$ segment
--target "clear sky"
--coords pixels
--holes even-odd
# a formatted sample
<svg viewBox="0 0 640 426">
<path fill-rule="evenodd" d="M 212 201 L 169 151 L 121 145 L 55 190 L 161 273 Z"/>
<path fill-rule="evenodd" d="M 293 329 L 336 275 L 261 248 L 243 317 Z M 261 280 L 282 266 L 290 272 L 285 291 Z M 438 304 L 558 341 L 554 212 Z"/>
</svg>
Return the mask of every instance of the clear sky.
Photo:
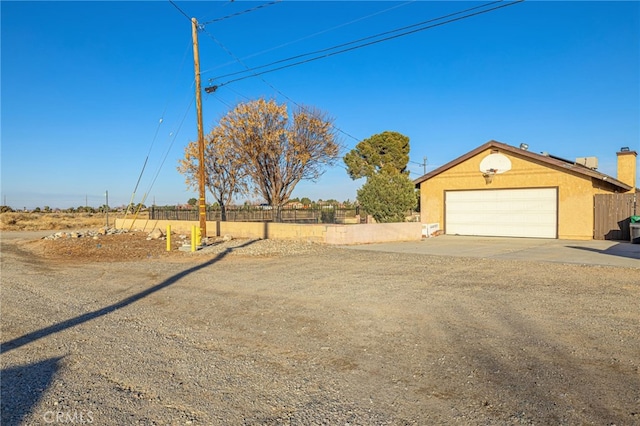
<svg viewBox="0 0 640 426">
<path fill-rule="evenodd" d="M 317 107 L 334 118 L 347 153 L 358 141 L 386 130 L 401 132 L 411 139 L 411 178 L 422 176 L 425 156 L 427 172 L 492 139 L 516 146 L 525 141 L 533 152 L 546 152 L 569 159 L 586 156 L 598 156 L 600 172 L 616 176 L 616 153 L 623 145 L 640 152 L 640 1 L 526 1 L 361 48 L 235 82 L 228 81 L 248 74 L 229 74 L 402 28 L 485 4 L 479 11 L 511 3 L 444 1 L 301 1 L 257 2 L 237 1 L 176 2 L 177 8 L 168 1 L 120 2 L 1 1 L 1 201 L 14 208 L 57 207 L 100 206 L 108 190 L 110 206 L 124 205 L 130 201 L 146 159 L 146 165 L 133 201 L 160 205 L 184 203 L 197 193 L 187 189 L 176 167 L 187 142 L 197 139 L 191 23 L 187 16 L 206 24 L 198 35 L 203 86 L 221 85 L 214 94 L 203 94 L 203 114 L 206 132 L 236 103 L 263 97 Z M 292 195 L 314 199 L 354 200 L 363 181 L 350 181 L 341 161 L 317 182 L 300 183 Z M 403 31 L 425 28 L 426 23 Z"/>
</svg>

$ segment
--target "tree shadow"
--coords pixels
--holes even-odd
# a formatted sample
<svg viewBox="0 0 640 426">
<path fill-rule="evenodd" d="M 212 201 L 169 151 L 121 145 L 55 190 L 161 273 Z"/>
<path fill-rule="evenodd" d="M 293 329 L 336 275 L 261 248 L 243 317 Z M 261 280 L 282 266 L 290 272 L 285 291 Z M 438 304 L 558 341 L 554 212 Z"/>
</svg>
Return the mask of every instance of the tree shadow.
<svg viewBox="0 0 640 426">
<path fill-rule="evenodd" d="M 253 244 L 256 240 L 251 240 L 233 248 L 228 248 L 211 259 L 203 263 L 180 272 L 160 283 L 156 285 L 120 301 L 100 309 L 77 316 L 69 319 L 29 333 L 0 344 L 0 354 L 7 352 L 48 336 L 100 317 L 123 308 L 154 293 L 174 284 L 183 278 L 194 272 L 209 266 L 221 260 L 228 254 L 234 250 L 240 248 Z"/>
<path fill-rule="evenodd" d="M 604 250 L 595 248 L 579 246 L 565 246 L 568 248 L 576 249 L 614 256 L 630 258 L 635 259 L 640 259 L 640 244 L 622 243 L 616 243 L 616 244 Z"/>
<path fill-rule="evenodd" d="M 0 386 L 0 392 L 1 410 L 0 423 L 7 426 L 20 425 L 26 415 L 30 413 L 52 381 L 59 368 L 59 363 L 62 357 L 56 357 L 29 364 L 3 369 L 0 373 L 1 377 Z"/>
</svg>

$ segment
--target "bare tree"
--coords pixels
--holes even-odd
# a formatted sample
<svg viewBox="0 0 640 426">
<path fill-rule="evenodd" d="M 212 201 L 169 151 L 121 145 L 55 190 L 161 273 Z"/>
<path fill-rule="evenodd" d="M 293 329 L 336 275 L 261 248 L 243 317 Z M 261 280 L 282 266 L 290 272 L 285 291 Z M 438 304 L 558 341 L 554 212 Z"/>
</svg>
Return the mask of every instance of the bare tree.
<svg viewBox="0 0 640 426">
<path fill-rule="evenodd" d="M 245 194 L 248 190 L 246 169 L 238 152 L 235 151 L 233 146 L 220 138 L 215 128 L 205 139 L 205 185 L 221 208 L 221 220 L 226 221 L 226 207 L 232 203 L 234 196 Z M 186 183 L 189 187 L 198 188 L 198 146 L 197 141 L 192 141 L 185 148 L 185 157 L 179 161 L 178 171 L 185 176 Z"/>
<path fill-rule="evenodd" d="M 340 149 L 331 119 L 317 109 L 300 107 L 294 111 L 292 119 L 289 118 L 286 104 L 278 104 L 273 100 L 258 99 L 254 101 L 239 104 L 222 118 L 213 132 L 228 146 L 229 151 L 236 153 L 252 182 L 257 193 L 264 198 L 267 203 L 277 209 L 277 221 L 280 217 L 280 209 L 288 200 L 296 185 L 302 180 L 316 180 L 323 174 L 325 166 L 333 165 Z"/>
</svg>

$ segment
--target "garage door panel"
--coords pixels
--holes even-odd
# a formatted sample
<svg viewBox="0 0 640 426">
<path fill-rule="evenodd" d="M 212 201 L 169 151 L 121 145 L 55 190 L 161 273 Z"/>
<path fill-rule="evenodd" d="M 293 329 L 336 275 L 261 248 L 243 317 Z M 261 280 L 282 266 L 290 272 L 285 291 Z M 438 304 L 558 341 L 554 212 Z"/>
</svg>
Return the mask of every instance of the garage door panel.
<svg viewBox="0 0 640 426">
<path fill-rule="evenodd" d="M 538 188 L 536 189 L 479 190 L 467 191 L 446 191 L 445 227 L 448 234 L 491 236 L 557 238 L 557 188 Z"/>
</svg>

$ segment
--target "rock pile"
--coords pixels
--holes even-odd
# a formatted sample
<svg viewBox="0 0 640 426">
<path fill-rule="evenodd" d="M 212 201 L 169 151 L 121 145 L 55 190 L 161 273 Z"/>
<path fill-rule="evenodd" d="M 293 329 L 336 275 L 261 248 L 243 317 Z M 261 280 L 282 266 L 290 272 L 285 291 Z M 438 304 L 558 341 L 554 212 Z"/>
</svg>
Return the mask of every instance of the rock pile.
<svg viewBox="0 0 640 426">
<path fill-rule="evenodd" d="M 161 229 L 157 228 L 156 228 L 148 234 L 147 239 L 147 240 L 158 239 L 164 239 L 165 235 L 163 231 Z"/>
<path fill-rule="evenodd" d="M 56 240 L 65 238 L 69 238 L 73 239 L 78 238 L 85 238 L 87 237 L 96 239 L 100 236 L 108 235 L 125 234 L 129 232 L 129 231 L 125 229 L 107 228 L 101 228 L 97 230 L 75 231 L 65 231 L 57 232 L 48 236 L 43 237 L 43 239 L 48 240 Z"/>
</svg>

